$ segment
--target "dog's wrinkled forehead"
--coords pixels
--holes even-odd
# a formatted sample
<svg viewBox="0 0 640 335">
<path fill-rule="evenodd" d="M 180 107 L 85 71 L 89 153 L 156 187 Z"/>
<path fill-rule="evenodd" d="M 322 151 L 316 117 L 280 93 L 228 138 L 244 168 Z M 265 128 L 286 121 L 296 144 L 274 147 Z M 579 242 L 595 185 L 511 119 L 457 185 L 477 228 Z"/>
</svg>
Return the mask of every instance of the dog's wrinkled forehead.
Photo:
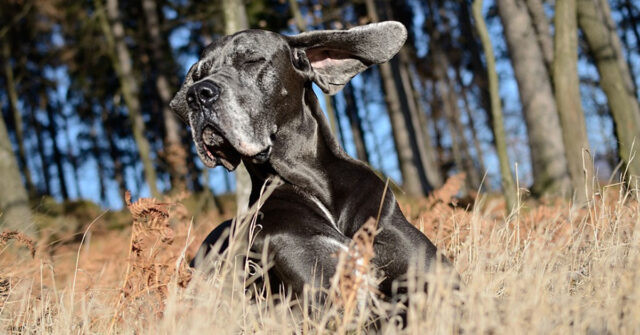
<svg viewBox="0 0 640 335">
<path fill-rule="evenodd" d="M 198 62 L 192 68 L 189 74 L 194 82 L 199 80 L 214 71 L 219 67 L 236 65 L 244 60 L 254 57 L 255 58 L 261 57 L 266 58 L 277 54 L 277 50 L 288 46 L 282 35 L 273 32 L 261 30 L 246 30 L 235 34 L 223 37 L 215 41 L 204 49 Z"/>
</svg>

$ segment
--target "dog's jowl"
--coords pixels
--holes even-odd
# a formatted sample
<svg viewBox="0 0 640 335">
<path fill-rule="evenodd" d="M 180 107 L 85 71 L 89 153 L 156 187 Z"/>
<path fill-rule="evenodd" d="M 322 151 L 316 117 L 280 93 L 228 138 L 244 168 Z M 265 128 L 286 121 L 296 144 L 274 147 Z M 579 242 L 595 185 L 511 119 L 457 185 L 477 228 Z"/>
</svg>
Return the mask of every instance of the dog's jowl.
<svg viewBox="0 0 640 335">
<path fill-rule="evenodd" d="M 260 255 L 267 238 L 269 254 L 273 261 L 270 280 L 279 282 L 296 294 L 302 292 L 304 284 L 328 286 L 338 260 L 333 254 L 349 245 L 353 236 L 369 217 L 377 217 L 386 185 L 367 165 L 348 156 L 332 135 L 312 88 L 313 82 L 328 94 L 335 94 L 354 76 L 372 65 L 389 61 L 406 41 L 407 31 L 399 22 L 385 22 L 338 31 L 315 31 L 292 36 L 285 36 L 269 31 L 249 30 L 219 39 L 204 50 L 199 61 L 191 67 L 181 88 L 172 101 L 170 107 L 189 124 L 199 157 L 208 168 L 221 165 L 232 171 L 242 161 L 246 166 L 252 180 L 251 204 L 258 199 L 263 182 L 270 176 L 277 175 L 283 181 L 261 207 L 258 219 L 261 227 L 251 248 Z M 410 265 L 429 270 L 438 257 L 435 246 L 403 216 L 392 194 L 388 192 L 382 205 L 374 246 L 375 256 L 372 261 L 384 278 L 378 290 L 391 296 L 393 280 L 405 278 Z M 224 230 L 231 224 L 226 222 L 211 233 L 201 247 L 200 257 L 216 242 L 226 247 Z"/>
</svg>

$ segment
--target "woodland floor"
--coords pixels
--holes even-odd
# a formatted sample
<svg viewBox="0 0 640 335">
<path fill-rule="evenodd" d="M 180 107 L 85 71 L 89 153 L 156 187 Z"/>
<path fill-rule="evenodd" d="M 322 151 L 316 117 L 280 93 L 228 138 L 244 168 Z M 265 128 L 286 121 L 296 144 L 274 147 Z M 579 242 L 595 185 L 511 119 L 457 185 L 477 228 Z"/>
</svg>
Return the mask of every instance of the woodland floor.
<svg viewBox="0 0 640 335">
<path fill-rule="evenodd" d="M 408 306 L 383 300 L 358 274 L 367 272 L 375 221 L 369 221 L 356 243 L 340 257 L 338 274 L 326 294 L 329 298 L 321 304 L 308 297 L 296 299 L 274 295 L 263 287 L 250 284 L 262 270 L 261 264 L 246 264 L 237 257 L 226 256 L 212 262 L 209 271 L 192 271 L 186 264 L 194 255 L 201 241 L 215 224 L 231 216 L 234 211 L 229 202 L 226 216 L 213 211 L 195 213 L 194 196 L 183 194 L 164 199 L 139 199 L 122 212 L 103 212 L 93 204 L 60 209 L 51 203 L 42 204 L 36 217 L 40 230 L 38 241 L 10 232 L 0 234 L 0 333 L 257 333 L 357 333 L 361 331 L 389 333 L 510 333 L 558 333 L 623 334 L 640 333 L 640 224 L 639 189 L 624 189 L 619 185 L 608 185 L 593 195 L 589 206 L 578 208 L 563 200 L 534 201 L 522 200 L 517 210 L 507 216 L 502 199 L 495 194 L 457 199 L 464 177 L 455 176 L 427 199 L 400 199 L 403 213 L 451 259 L 463 282 L 459 290 L 451 290 L 452 275 L 439 267 L 433 274 L 410 276 L 407 284 L 412 298 Z M 400 326 L 399 316 L 406 307 L 408 316 L 405 327 Z M 424 281 L 429 283 L 428 295 L 416 289 Z M 247 247 L 239 242 L 230 249 L 240 251 Z M 250 216 L 241 226 L 253 229 Z"/>
</svg>

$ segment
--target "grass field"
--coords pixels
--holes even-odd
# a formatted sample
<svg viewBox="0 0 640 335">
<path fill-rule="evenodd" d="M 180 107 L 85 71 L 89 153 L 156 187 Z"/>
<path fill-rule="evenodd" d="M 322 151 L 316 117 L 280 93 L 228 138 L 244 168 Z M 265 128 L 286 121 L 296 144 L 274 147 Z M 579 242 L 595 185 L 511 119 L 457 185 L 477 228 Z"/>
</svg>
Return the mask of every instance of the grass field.
<svg viewBox="0 0 640 335">
<path fill-rule="evenodd" d="M 552 334 L 640 334 L 640 224 L 639 189 L 610 185 L 593 194 L 589 206 L 575 209 L 563 200 L 535 201 L 523 199 L 516 211 L 506 216 L 502 200 L 496 196 L 481 196 L 472 203 L 454 199 L 462 183 L 461 177 L 452 177 L 445 186 L 426 199 L 401 199 L 401 207 L 409 219 L 431 238 L 452 261 L 463 282 L 459 290 L 450 290 L 451 275 L 441 269 L 429 274 L 409 276 L 410 299 L 406 328 L 399 327 L 398 317 L 404 306 L 381 301 L 371 286 L 359 275 L 372 255 L 366 251 L 372 235 L 366 235 L 341 258 L 341 266 L 324 303 L 314 303 L 310 298 L 292 299 L 271 294 L 251 284 L 262 268 L 256 264 L 246 264 L 237 257 L 228 256 L 215 261 L 208 272 L 191 272 L 184 262 L 193 256 L 199 243 L 215 222 L 225 219 L 214 213 L 202 215 L 195 222 L 181 202 L 186 195 L 160 201 L 145 199 L 130 204 L 131 223 L 123 229 L 112 229 L 104 214 L 82 223 L 78 233 L 65 240 L 45 232 L 33 246 L 35 254 L 32 258 L 27 238 L 5 232 L 0 238 L 0 333 L 150 333 L 191 334 L 212 333 L 358 333 L 362 331 L 388 333 L 433 334 L 508 334 L 529 333 Z M 428 295 L 415 290 L 423 280 L 430 282 Z M 232 245 L 232 250 L 245 250 L 248 246 L 240 241 Z M 252 220 L 248 217 L 243 227 L 253 229 Z"/>
</svg>

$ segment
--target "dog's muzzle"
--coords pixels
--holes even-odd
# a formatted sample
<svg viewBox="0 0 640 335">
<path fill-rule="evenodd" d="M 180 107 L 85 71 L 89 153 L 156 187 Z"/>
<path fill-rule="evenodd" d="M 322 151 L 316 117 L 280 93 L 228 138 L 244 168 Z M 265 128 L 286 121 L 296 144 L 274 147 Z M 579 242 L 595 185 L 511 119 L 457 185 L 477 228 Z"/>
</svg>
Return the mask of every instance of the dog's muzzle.
<svg viewBox="0 0 640 335">
<path fill-rule="evenodd" d="M 255 148 L 248 147 L 245 143 L 230 143 L 234 138 L 229 138 L 228 135 L 220 125 L 215 124 L 215 120 L 211 120 L 197 123 L 190 126 L 198 128 L 203 127 L 201 132 L 196 129 L 194 140 L 196 144 L 198 154 L 205 165 L 209 167 L 214 167 L 218 165 L 222 165 L 230 171 L 234 170 L 240 162 L 243 157 L 250 159 L 251 162 L 260 164 L 268 161 L 271 153 L 271 144 L 257 154 Z M 194 84 L 187 90 L 186 99 L 188 106 L 192 113 L 203 113 L 204 115 L 214 113 L 217 108 L 214 106 L 220 98 L 221 90 L 217 84 L 210 80 L 204 80 Z M 228 131 L 236 131 L 234 128 Z"/>
<path fill-rule="evenodd" d="M 235 169 L 240 162 L 241 156 L 225 138 L 210 125 L 208 125 L 203 129 L 200 145 L 196 144 L 198 153 L 204 164 L 211 168 L 217 165 L 223 165 L 227 170 L 231 171 Z"/>
<path fill-rule="evenodd" d="M 226 138 L 211 125 L 207 125 L 203 130 L 201 140 L 196 142 L 197 152 L 205 165 L 212 168 L 218 165 L 223 165 L 227 170 L 231 171 L 236 168 L 243 156 L 231 144 Z M 266 163 L 269 159 L 272 151 L 272 146 L 268 145 L 264 150 L 252 156 L 246 157 L 256 164 Z"/>
</svg>

